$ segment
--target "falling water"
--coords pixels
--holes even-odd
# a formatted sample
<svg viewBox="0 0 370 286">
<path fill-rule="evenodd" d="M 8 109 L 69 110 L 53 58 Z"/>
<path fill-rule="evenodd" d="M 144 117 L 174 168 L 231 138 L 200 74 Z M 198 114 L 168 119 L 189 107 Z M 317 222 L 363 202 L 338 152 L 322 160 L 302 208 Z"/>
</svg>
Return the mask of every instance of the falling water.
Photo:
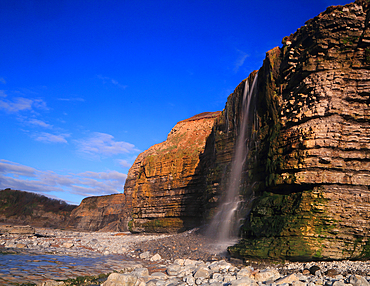
<svg viewBox="0 0 370 286">
<path fill-rule="evenodd" d="M 214 217 L 209 227 L 210 232 L 214 234 L 217 239 L 218 243 L 223 245 L 232 244 L 237 239 L 238 231 L 240 226 L 239 222 L 242 217 L 238 214 L 240 205 L 242 202 L 240 198 L 239 193 L 242 176 L 243 167 L 249 150 L 248 145 L 251 135 L 249 131 L 252 123 L 251 117 L 252 113 L 250 109 L 251 102 L 254 96 L 258 74 L 257 73 L 250 89 L 248 80 L 245 81 L 242 103 L 242 117 L 236 141 L 233 159 L 231 163 L 231 170 L 226 191 L 226 196 L 223 203 L 219 206 L 219 210 Z"/>
</svg>

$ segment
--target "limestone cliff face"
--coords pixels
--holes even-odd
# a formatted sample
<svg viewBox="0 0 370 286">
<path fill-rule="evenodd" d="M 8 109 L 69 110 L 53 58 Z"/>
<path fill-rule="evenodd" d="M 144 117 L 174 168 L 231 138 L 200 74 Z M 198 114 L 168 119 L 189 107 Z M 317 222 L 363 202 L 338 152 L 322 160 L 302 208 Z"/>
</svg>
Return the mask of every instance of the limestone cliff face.
<svg viewBox="0 0 370 286">
<path fill-rule="evenodd" d="M 243 241 L 229 250 L 235 255 L 246 257 L 295 259 L 352 259 L 370 257 L 370 104 L 370 17 L 368 1 L 357 1 L 348 5 L 331 7 L 310 21 L 291 36 L 284 38 L 282 48 L 276 48 L 268 52 L 258 78 L 258 95 L 255 125 L 257 135 L 254 147 L 250 155 L 251 159 L 245 169 L 246 185 L 253 185 L 254 202 L 242 231 Z M 214 134 L 215 142 L 230 142 L 227 136 L 220 141 L 216 129 Z M 223 152 L 213 160 L 222 162 L 222 156 L 230 152 Z M 221 192 L 217 188 L 213 188 L 214 198 Z M 233 117 L 238 118 L 237 112 Z"/>
<path fill-rule="evenodd" d="M 90 197 L 83 199 L 81 203 L 77 208 L 73 210 L 69 218 L 67 226 L 70 228 L 89 231 L 127 231 L 127 218 L 128 216 L 125 207 L 125 198 L 123 194 L 115 194 L 113 195 L 94 197 Z"/>
<path fill-rule="evenodd" d="M 208 137 L 214 124 L 215 118 L 220 112 L 203 113 L 178 123 L 170 132 L 165 142 L 153 146 L 139 155 L 129 171 L 124 190 L 127 208 L 131 211 L 132 219 L 129 224 L 130 230 L 135 232 L 150 231 L 166 232 L 171 231 L 177 231 L 198 225 L 201 221 L 203 210 L 203 192 L 205 185 L 204 169 L 199 164 Z"/>
</svg>

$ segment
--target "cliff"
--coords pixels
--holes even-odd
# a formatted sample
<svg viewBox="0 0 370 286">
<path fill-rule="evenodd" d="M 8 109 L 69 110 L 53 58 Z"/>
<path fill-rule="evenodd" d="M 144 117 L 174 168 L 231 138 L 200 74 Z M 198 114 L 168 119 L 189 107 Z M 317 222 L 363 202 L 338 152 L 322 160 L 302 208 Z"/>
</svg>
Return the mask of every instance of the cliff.
<svg viewBox="0 0 370 286">
<path fill-rule="evenodd" d="M 130 169 L 124 188 L 127 209 L 131 211 L 132 219 L 129 223 L 130 230 L 134 232 L 150 231 L 159 232 L 171 232 L 181 230 L 199 225 L 204 211 L 203 206 L 203 191 L 205 187 L 205 169 L 200 166 L 200 158 L 203 153 L 207 139 L 212 129 L 215 119 L 219 112 L 206 112 L 180 122 L 173 128 L 164 142 L 153 146 L 139 155 Z"/>
<path fill-rule="evenodd" d="M 370 169 L 370 52 L 369 3 L 364 0 L 343 6 L 334 6 L 309 21 L 295 33 L 283 39 L 283 48 L 276 48 L 268 52 L 258 75 L 258 98 L 256 103 L 255 126 L 256 139 L 249 155 L 249 162 L 245 167 L 245 195 L 254 200 L 241 232 L 244 240 L 228 250 L 235 256 L 260 258 L 300 260 L 313 259 L 357 259 L 370 257 Z M 228 110 L 237 109 L 238 88 L 228 101 L 223 117 L 216 126 L 213 136 L 219 155 L 214 156 L 211 170 L 217 170 L 218 166 L 227 163 L 230 152 L 222 150 L 221 144 L 230 142 L 229 136 L 222 133 L 228 123 L 235 121 L 241 115 Z M 208 181 L 209 201 L 220 196 L 221 190 Z"/>
<path fill-rule="evenodd" d="M 128 215 L 125 206 L 125 199 L 124 194 L 116 194 L 112 195 L 93 197 L 88 197 L 82 200 L 79 206 L 72 211 L 68 220 L 67 227 L 70 228 L 89 231 L 128 231 L 127 226 L 128 222 L 127 219 Z"/>
<path fill-rule="evenodd" d="M 77 206 L 69 205 L 63 201 L 53 199 L 40 195 L 32 193 L 21 191 L 8 189 L 0 190 L 0 223 L 24 225 L 30 225 L 38 227 L 64 227 L 71 211 Z"/>
</svg>

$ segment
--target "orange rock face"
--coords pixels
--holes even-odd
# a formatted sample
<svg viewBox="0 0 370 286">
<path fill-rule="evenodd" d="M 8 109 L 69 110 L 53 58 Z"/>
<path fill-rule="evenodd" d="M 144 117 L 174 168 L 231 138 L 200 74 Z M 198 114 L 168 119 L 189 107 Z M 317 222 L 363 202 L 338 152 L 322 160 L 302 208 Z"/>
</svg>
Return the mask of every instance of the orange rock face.
<svg viewBox="0 0 370 286">
<path fill-rule="evenodd" d="M 129 224 L 130 230 L 135 232 L 150 231 L 177 231 L 194 226 L 199 225 L 203 211 L 203 192 L 205 185 L 204 169 L 199 166 L 200 158 L 203 154 L 207 139 L 212 130 L 215 119 L 219 114 L 218 112 L 200 114 L 176 124 L 169 134 L 166 141 L 153 146 L 139 155 L 130 170 L 124 187 L 127 207 L 131 212 L 132 219 Z"/>
</svg>

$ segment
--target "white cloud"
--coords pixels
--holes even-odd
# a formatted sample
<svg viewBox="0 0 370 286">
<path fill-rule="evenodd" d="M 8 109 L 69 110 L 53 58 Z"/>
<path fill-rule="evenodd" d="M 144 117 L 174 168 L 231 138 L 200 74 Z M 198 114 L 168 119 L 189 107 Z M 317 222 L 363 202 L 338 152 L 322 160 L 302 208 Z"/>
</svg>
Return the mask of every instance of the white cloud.
<svg viewBox="0 0 370 286">
<path fill-rule="evenodd" d="M 53 126 L 43 121 L 36 119 L 31 119 L 27 122 L 30 124 L 35 125 L 41 127 L 48 128 L 52 128 Z"/>
<path fill-rule="evenodd" d="M 125 180 L 127 176 L 125 175 L 127 174 L 123 174 L 116 171 L 100 172 L 95 172 L 87 171 L 82 173 L 81 173 L 78 175 L 85 177 L 87 177 L 95 179 L 114 180 Z"/>
<path fill-rule="evenodd" d="M 5 90 L 0 90 L 0 97 L 7 97 L 7 93 L 6 95 Z"/>
<path fill-rule="evenodd" d="M 35 177 L 36 175 L 36 169 L 16 163 L 4 159 L 0 159 L 0 174 L 11 173 L 15 175 L 20 176 Z"/>
<path fill-rule="evenodd" d="M 36 141 L 38 141 L 46 143 L 68 143 L 66 139 L 66 138 L 70 136 L 70 134 L 60 134 L 58 135 L 45 132 L 41 132 L 33 136 L 34 137 Z"/>
<path fill-rule="evenodd" d="M 11 113 L 15 113 L 21 111 L 27 110 L 31 110 L 32 108 L 33 101 L 30 99 L 25 98 L 21 97 L 17 97 L 19 98 L 15 98 L 14 101 L 6 100 L 0 100 L 0 109 L 2 109 L 6 111 Z"/>
<path fill-rule="evenodd" d="M 59 98 L 56 100 L 63 101 L 77 101 L 82 102 L 86 101 L 82 98 L 77 97 L 75 98 Z"/>
<path fill-rule="evenodd" d="M 21 111 L 32 111 L 34 108 L 47 110 L 48 109 L 45 102 L 43 100 L 39 99 L 32 99 L 21 97 L 17 97 L 11 100 L 7 99 L 0 99 L 0 109 L 1 109 L 9 113 L 17 113 Z"/>
<path fill-rule="evenodd" d="M 125 85 L 124 85 L 120 83 L 116 80 L 111 78 L 100 75 L 97 76 L 97 77 L 102 80 L 103 84 L 106 84 L 107 82 L 111 83 L 116 86 L 120 88 L 125 89 L 129 86 Z"/>
<path fill-rule="evenodd" d="M 133 144 L 121 141 L 115 141 L 113 136 L 109 134 L 104 133 L 94 132 L 89 138 L 82 140 L 77 140 L 76 143 L 77 143 L 79 152 L 85 153 L 89 155 L 97 156 L 102 155 L 107 156 L 111 156 L 119 154 L 130 153 L 136 151 L 138 151 Z"/>
<path fill-rule="evenodd" d="M 0 83 L 5 84 L 6 84 L 6 80 L 2 77 L 0 77 Z"/>
<path fill-rule="evenodd" d="M 24 191 L 28 191 L 46 194 L 52 192 L 61 192 L 80 195 L 80 196 L 105 195 L 116 193 L 122 193 L 124 185 L 127 175 L 116 171 L 96 172 L 87 171 L 82 173 L 62 175 L 51 171 L 41 171 L 31 167 L 5 160 L 0 160 L 0 189 L 10 188 Z"/>
<path fill-rule="evenodd" d="M 244 63 L 246 59 L 248 56 L 249 55 L 244 52 L 238 49 L 237 50 L 237 51 L 239 55 L 237 59 L 234 64 L 234 72 L 237 73 L 239 69 Z"/>
<path fill-rule="evenodd" d="M 131 167 L 132 163 L 131 165 L 127 160 L 119 159 L 118 162 L 119 163 L 121 167 L 126 168 L 127 168 Z"/>
</svg>

